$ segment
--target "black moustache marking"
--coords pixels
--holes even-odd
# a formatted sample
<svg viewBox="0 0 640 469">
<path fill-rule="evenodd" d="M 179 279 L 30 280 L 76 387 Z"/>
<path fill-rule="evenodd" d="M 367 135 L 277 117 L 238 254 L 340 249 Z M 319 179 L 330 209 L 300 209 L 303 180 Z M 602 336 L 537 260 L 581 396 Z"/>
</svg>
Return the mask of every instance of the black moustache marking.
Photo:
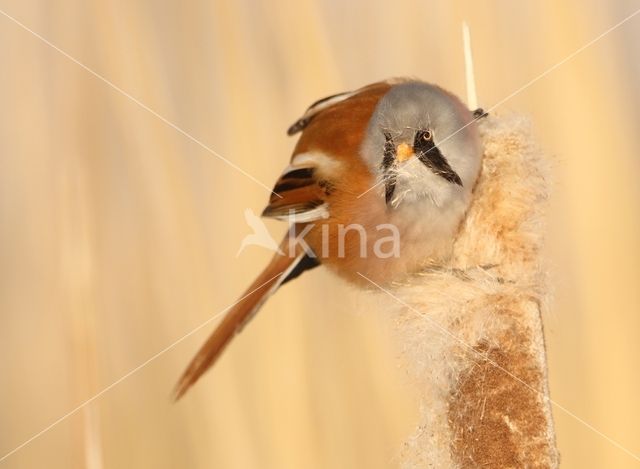
<svg viewBox="0 0 640 469">
<path fill-rule="evenodd" d="M 451 167 L 434 142 L 433 138 L 425 139 L 426 131 L 420 131 L 416 133 L 414 144 L 414 150 L 419 160 L 435 174 L 442 177 L 450 183 L 454 183 L 462 187 L 463 185 L 460 177 Z"/>
<path fill-rule="evenodd" d="M 385 200 L 386 204 L 389 204 L 394 194 L 396 186 L 397 179 L 395 174 L 390 172 L 391 169 L 395 162 L 395 149 L 391 135 L 385 132 L 385 137 L 384 154 L 381 166 L 383 173 L 383 179 L 385 186 Z"/>
<path fill-rule="evenodd" d="M 396 185 L 396 178 L 397 177 L 388 175 L 385 180 L 385 204 L 389 204 L 394 194 Z"/>
</svg>

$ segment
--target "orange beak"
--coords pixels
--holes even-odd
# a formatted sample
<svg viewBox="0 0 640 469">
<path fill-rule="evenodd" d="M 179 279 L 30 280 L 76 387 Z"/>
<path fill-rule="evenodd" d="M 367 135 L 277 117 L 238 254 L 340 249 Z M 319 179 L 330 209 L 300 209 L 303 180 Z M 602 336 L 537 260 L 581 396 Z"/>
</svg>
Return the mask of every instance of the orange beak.
<svg viewBox="0 0 640 469">
<path fill-rule="evenodd" d="M 414 155 L 414 151 L 413 147 L 405 143 L 402 143 L 396 147 L 396 158 L 399 162 L 403 162 L 408 160 Z"/>
</svg>

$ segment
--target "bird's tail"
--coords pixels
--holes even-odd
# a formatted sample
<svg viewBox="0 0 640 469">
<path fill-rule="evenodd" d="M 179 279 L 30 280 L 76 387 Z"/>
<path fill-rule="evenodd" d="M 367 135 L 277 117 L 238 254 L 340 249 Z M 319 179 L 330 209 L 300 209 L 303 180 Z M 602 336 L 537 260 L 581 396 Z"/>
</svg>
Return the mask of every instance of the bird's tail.
<svg viewBox="0 0 640 469">
<path fill-rule="evenodd" d="M 230 309 L 222 321 L 194 357 L 176 385 L 174 392 L 175 400 L 181 398 L 194 383 L 212 366 L 225 348 L 237 333 L 239 333 L 264 303 L 282 284 L 298 275 L 303 271 L 316 265 L 309 261 L 309 257 L 303 251 L 294 255 L 276 253 L 271 261 L 239 300 Z M 286 237 L 281 246 L 283 252 L 287 252 L 288 237 Z"/>
</svg>

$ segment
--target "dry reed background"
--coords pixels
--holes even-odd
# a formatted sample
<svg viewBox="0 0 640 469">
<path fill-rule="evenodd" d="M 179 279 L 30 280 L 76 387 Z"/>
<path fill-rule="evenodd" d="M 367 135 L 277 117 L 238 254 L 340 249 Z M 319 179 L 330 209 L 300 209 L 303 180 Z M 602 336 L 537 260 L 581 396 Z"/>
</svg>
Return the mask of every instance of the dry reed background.
<svg viewBox="0 0 640 469">
<path fill-rule="evenodd" d="M 269 195 L 258 185 L 0 14 L 0 258 L 0 451 L 3 455 L 231 303 L 270 254 L 254 246 L 235 258 L 241 238 L 248 232 L 242 213 L 247 206 L 258 212 Z M 3 10 L 269 186 L 288 159 L 294 141 L 285 138 L 284 130 L 313 99 L 393 75 L 415 75 L 464 94 L 460 22 L 467 18 L 472 29 L 480 102 L 489 107 L 639 8 L 639 1 L 433 1 L 237 1 L 13 0 L 0 3 Z M 279 293 L 208 377 L 179 405 L 170 404 L 168 395 L 180 371 L 212 327 L 212 323 L 0 463 L 0 468 L 178 468 L 388 468 L 415 422 L 415 395 L 397 365 L 385 325 L 373 314 L 353 314 L 362 300 L 326 273 L 317 270 Z M 531 114 L 542 145 L 559 156 L 548 252 L 556 273 L 557 296 L 552 315 L 546 318 L 552 398 L 631 451 L 639 455 L 640 257 L 640 140 L 638 136 L 640 64 L 640 14 L 502 106 Z M 640 463 L 571 417 L 558 411 L 554 412 L 564 468 L 640 468 Z"/>
</svg>

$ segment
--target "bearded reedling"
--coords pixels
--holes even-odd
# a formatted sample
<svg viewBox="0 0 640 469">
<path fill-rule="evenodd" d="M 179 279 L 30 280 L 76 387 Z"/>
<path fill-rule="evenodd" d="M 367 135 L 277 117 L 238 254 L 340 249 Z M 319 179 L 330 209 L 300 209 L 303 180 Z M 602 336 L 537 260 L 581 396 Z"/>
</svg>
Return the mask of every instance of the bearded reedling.
<svg viewBox="0 0 640 469">
<path fill-rule="evenodd" d="M 277 289 L 303 272 L 322 264 L 350 282 L 365 285 L 364 276 L 379 284 L 389 283 L 420 269 L 426 264 L 443 260 L 449 255 L 454 237 L 471 200 L 471 193 L 481 165 L 482 149 L 475 120 L 484 114 L 481 110 L 471 111 L 457 97 L 437 86 L 412 79 L 392 79 L 316 101 L 288 130 L 289 136 L 301 132 L 290 162 L 276 183 L 262 216 L 291 221 L 292 227 L 272 260 L 228 313 L 191 362 L 176 386 L 175 395 L 179 399 L 216 360 L 231 340 Z M 376 250 L 388 235 L 380 226 L 392 227 L 399 240 L 399 249 L 392 255 L 382 255 Z M 358 230 L 344 230 L 357 225 Z"/>
</svg>

